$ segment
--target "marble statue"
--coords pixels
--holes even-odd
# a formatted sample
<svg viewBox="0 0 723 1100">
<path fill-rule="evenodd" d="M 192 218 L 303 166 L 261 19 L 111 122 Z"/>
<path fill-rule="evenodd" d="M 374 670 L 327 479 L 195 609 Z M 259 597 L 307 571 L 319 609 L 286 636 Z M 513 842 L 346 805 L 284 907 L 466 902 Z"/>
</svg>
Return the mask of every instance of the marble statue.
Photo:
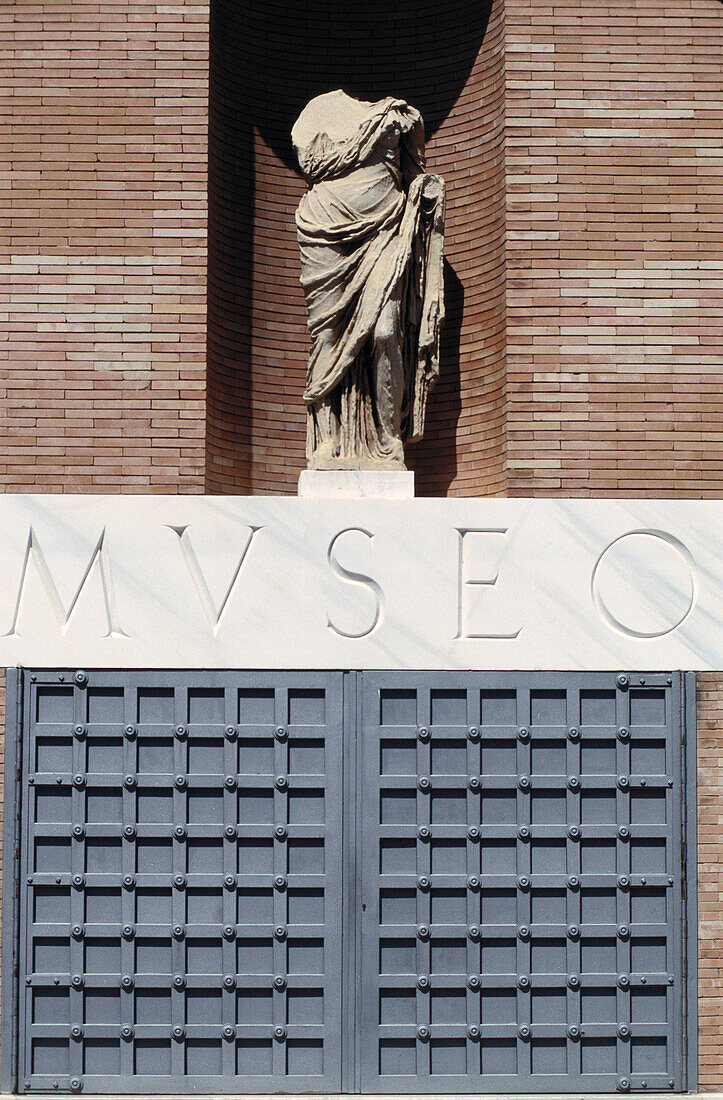
<svg viewBox="0 0 723 1100">
<path fill-rule="evenodd" d="M 439 176 L 425 173 L 423 124 L 420 113 L 402 100 L 388 97 L 375 103 L 360 101 L 339 90 L 312 98 L 294 125 L 291 140 L 309 188 L 297 208 L 296 221 L 312 343 L 304 398 L 308 408 L 307 459 L 312 469 L 404 469 L 404 442 L 422 438 L 427 396 L 439 373 L 439 336 L 444 314 L 442 269 L 443 255 L 444 183 Z"/>
</svg>

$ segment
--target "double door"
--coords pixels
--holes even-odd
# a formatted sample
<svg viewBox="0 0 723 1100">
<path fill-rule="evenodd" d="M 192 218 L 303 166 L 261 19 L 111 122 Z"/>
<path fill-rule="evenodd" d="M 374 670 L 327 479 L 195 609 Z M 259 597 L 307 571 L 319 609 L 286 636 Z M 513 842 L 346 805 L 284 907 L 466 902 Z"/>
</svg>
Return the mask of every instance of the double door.
<svg viewBox="0 0 723 1100">
<path fill-rule="evenodd" d="M 685 1088 L 684 1004 L 682 689 L 680 677 L 509 673 L 69 672 L 21 673 L 17 973 L 17 1026 L 12 1037 L 19 1091 L 178 1093 L 672 1091 Z"/>
</svg>

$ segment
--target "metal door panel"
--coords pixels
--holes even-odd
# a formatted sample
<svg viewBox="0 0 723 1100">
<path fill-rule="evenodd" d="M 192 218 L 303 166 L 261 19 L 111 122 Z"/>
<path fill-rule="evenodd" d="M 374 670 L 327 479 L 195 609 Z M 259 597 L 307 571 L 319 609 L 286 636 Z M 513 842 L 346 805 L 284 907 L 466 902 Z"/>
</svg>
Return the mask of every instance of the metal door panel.
<svg viewBox="0 0 723 1100">
<path fill-rule="evenodd" d="M 93 673 L 85 680 L 62 673 L 37 673 L 27 678 L 24 781 L 28 796 L 21 849 L 20 1086 L 24 1091 L 147 1092 L 202 1091 L 219 1092 L 334 1091 L 341 1088 L 341 892 L 342 674 L 186 673 Z"/>
<path fill-rule="evenodd" d="M 662 676 L 617 680 L 612 674 L 363 674 L 362 941 L 360 1036 L 362 1091 L 423 1093 L 668 1090 L 684 1088 L 681 982 L 681 852 L 680 677 Z"/>
</svg>

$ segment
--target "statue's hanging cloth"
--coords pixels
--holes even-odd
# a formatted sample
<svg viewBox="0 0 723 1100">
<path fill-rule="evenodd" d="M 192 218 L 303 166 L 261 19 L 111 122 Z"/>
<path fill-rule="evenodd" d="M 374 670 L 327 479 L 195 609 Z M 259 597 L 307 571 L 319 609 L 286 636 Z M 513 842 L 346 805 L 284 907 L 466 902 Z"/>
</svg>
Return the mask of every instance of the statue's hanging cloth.
<svg viewBox="0 0 723 1100">
<path fill-rule="evenodd" d="M 305 401 L 311 407 L 340 388 L 369 396 L 369 385 L 353 375 L 364 369 L 364 350 L 386 303 L 394 296 L 400 303 L 405 386 L 401 438 L 410 441 L 422 436 L 428 392 L 439 374 L 439 337 L 443 314 L 443 255 L 444 183 L 439 176 L 424 173 L 424 128 L 420 113 L 403 101 L 389 97 L 376 103 L 363 103 L 339 91 L 317 97 L 308 104 L 292 129 L 292 140 L 309 188 L 297 209 L 296 220 L 301 255 L 302 285 L 306 294 L 313 345 L 308 367 Z"/>
</svg>

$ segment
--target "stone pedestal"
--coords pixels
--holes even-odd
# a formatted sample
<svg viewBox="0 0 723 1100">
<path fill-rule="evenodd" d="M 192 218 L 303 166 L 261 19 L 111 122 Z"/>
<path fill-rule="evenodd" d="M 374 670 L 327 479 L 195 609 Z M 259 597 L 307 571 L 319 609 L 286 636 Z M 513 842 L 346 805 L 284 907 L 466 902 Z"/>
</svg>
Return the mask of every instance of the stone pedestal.
<svg viewBox="0 0 723 1100">
<path fill-rule="evenodd" d="M 348 499 L 357 499 L 364 498 L 405 500 L 414 498 L 414 471 L 401 470 L 358 471 L 354 470 L 316 470 L 308 469 L 302 471 L 299 478 L 298 495 L 305 498 Z"/>
</svg>

